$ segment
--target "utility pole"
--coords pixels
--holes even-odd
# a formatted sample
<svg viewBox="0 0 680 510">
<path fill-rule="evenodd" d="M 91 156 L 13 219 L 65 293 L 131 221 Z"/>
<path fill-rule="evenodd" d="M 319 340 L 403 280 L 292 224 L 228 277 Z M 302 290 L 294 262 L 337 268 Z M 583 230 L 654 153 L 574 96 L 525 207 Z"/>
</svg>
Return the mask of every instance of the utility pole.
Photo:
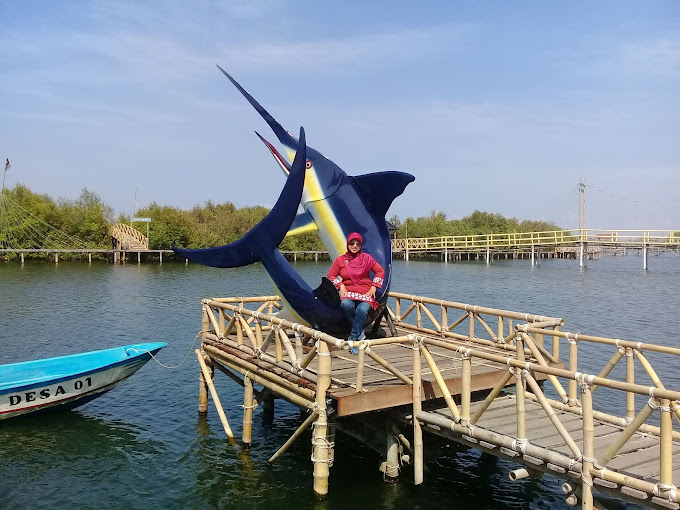
<svg viewBox="0 0 680 510">
<path fill-rule="evenodd" d="M 586 223 L 586 185 L 585 181 L 582 177 L 579 182 L 579 228 L 580 250 L 580 267 L 586 267 L 587 251 L 587 246 L 586 242 L 587 238 Z"/>
</svg>

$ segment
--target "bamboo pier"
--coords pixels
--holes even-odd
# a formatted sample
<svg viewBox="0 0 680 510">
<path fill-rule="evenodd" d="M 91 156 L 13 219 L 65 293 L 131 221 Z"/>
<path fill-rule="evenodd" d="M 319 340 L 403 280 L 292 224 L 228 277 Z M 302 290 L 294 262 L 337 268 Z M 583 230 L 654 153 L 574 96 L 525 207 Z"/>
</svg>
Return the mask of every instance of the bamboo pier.
<svg viewBox="0 0 680 510">
<path fill-rule="evenodd" d="M 604 493 L 656 508 L 680 508 L 676 487 L 680 481 L 680 431 L 674 430 L 674 420 L 680 422 L 680 391 L 663 384 L 670 357 L 680 355 L 680 349 L 653 343 L 566 332 L 564 319 L 391 292 L 385 314 L 367 329 L 367 340 L 351 342 L 275 316 L 282 305 L 279 296 L 216 298 L 202 300 L 201 348 L 199 355 L 199 412 L 207 412 L 209 391 L 228 437 L 234 439 L 226 416 L 236 410 L 222 409 L 212 381 L 217 370 L 240 382 L 244 389 L 241 440 L 245 450 L 251 445 L 253 411 L 268 394 L 306 410 L 309 416 L 269 460 L 273 463 L 310 427 L 315 492 L 322 496 L 328 493 L 337 429 L 385 454 L 382 472 L 386 480 L 398 480 L 402 469 L 412 470 L 415 484 L 426 483 L 423 464 L 437 452 L 429 449 L 433 436 L 512 461 L 518 466 L 508 474 L 511 481 L 547 473 L 562 479 L 566 502 L 587 509 L 598 508 L 597 496 Z M 350 347 L 359 347 L 359 355 L 349 354 Z"/>
</svg>

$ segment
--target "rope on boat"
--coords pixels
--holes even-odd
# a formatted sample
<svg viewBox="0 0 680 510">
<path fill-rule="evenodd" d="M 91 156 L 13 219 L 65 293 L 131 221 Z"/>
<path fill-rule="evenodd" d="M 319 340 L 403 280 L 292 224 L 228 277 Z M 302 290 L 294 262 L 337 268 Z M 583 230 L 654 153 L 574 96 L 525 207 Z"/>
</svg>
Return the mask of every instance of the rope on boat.
<svg viewBox="0 0 680 510">
<path fill-rule="evenodd" d="M 140 352 L 145 352 L 149 354 L 152 359 L 162 367 L 168 369 L 176 369 L 182 366 L 192 352 L 197 339 L 204 333 L 209 331 L 200 331 L 196 336 L 187 354 L 180 364 L 173 366 L 169 366 L 164 364 L 157 359 L 154 354 L 149 351 L 145 349 L 141 349 L 129 348 L 129 350 Z"/>
</svg>

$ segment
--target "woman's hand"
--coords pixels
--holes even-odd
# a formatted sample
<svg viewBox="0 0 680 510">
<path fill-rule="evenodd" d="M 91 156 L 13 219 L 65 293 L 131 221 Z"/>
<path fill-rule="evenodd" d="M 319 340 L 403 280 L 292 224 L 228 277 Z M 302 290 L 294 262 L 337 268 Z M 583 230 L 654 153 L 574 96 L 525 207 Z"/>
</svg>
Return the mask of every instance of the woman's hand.
<svg viewBox="0 0 680 510">
<path fill-rule="evenodd" d="M 347 291 L 345 285 L 343 284 L 341 284 L 340 289 L 340 297 L 342 298 L 346 296 L 347 295 Z"/>
<path fill-rule="evenodd" d="M 376 293 L 376 288 L 375 286 L 371 286 L 367 294 L 368 297 L 374 298 Z"/>
</svg>

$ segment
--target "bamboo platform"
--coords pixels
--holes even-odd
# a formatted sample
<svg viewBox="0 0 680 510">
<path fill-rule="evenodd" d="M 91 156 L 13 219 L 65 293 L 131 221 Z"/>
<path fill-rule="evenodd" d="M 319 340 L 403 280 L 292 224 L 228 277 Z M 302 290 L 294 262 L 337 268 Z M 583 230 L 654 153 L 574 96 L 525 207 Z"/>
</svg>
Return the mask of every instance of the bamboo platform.
<svg viewBox="0 0 680 510">
<path fill-rule="evenodd" d="M 382 469 L 386 479 L 398 479 L 400 470 L 412 467 L 415 484 L 424 483 L 423 466 L 432 434 L 519 464 L 508 476 L 513 480 L 548 472 L 567 480 L 563 486 L 567 502 L 594 509 L 598 490 L 657 508 L 680 508 L 676 485 L 680 480 L 680 432 L 673 430 L 673 418 L 680 420 L 680 392 L 665 388 L 647 355 L 679 356 L 680 349 L 639 342 L 563 332 L 563 319 L 395 293 L 391 293 L 385 315 L 367 330 L 367 341 L 349 342 L 275 316 L 281 305 L 277 296 L 204 299 L 200 350 L 196 352 L 200 366 L 199 413 L 207 412 L 209 390 L 230 441 L 236 442 L 212 381 L 217 369 L 244 387 L 242 442 L 247 449 L 252 441 L 252 415 L 259 402 L 272 406 L 272 397 L 282 398 L 309 412 L 309 417 L 270 460 L 274 463 L 309 425 L 312 429 L 312 460 L 314 464 L 314 491 L 326 495 L 333 456 L 335 429 L 341 430 L 386 454 Z M 616 416 L 597 410 L 592 397 L 598 391 L 621 401 L 625 416 Z M 579 371 L 579 353 L 592 361 L 591 347 L 602 360 L 602 368 L 596 375 Z M 620 360 L 625 366 L 625 381 L 608 377 Z M 640 372 L 652 382 L 651 386 L 640 385 Z M 360 350 L 355 356 L 347 350 L 353 346 Z"/>
</svg>

